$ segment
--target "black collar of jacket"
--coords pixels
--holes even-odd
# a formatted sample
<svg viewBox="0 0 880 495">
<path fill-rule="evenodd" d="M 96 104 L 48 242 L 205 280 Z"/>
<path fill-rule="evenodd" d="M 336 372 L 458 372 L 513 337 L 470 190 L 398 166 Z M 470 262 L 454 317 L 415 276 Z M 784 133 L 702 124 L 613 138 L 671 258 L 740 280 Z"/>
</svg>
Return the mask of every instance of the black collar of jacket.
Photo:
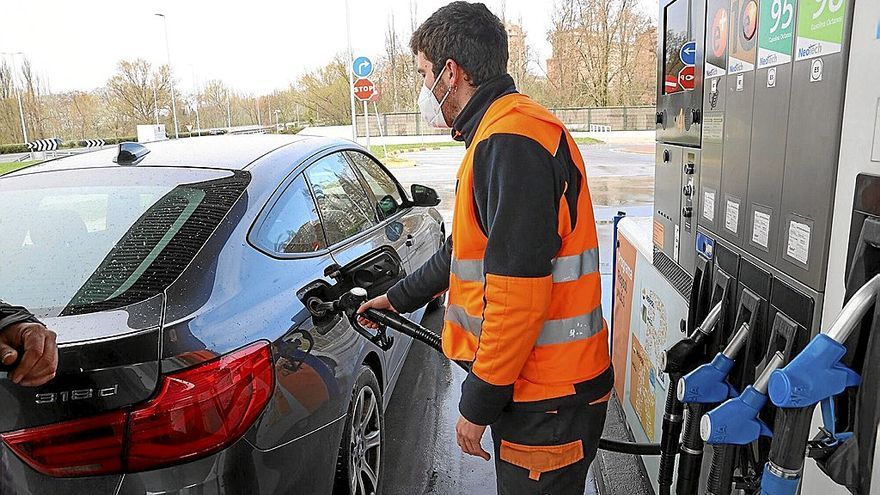
<svg viewBox="0 0 880 495">
<path fill-rule="evenodd" d="M 517 92 L 514 81 L 510 75 L 505 73 L 486 82 L 479 87 L 454 121 L 452 127 L 452 137 L 457 140 L 465 142 L 466 147 L 470 146 L 480 122 L 491 104 L 497 99 L 505 95 Z"/>
</svg>

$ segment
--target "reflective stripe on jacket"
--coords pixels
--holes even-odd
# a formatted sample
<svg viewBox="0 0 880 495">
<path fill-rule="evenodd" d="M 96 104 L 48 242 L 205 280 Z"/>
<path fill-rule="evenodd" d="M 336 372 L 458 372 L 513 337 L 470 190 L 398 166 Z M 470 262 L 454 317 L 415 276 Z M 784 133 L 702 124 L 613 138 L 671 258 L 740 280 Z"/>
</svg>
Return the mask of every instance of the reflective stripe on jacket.
<svg viewBox="0 0 880 495">
<path fill-rule="evenodd" d="M 510 93 L 493 100 L 474 131 L 460 168 L 453 216 L 448 305 L 443 330 L 443 350 L 450 359 L 473 362 L 472 370 L 463 387 L 461 413 L 476 424 L 490 424 L 512 399 L 514 407 L 538 404 L 549 409 L 566 402 L 590 402 L 609 392 L 612 378 L 608 348 L 608 330 L 602 315 L 597 236 L 584 162 L 572 137 L 551 113 L 522 94 Z M 575 167 L 573 182 L 566 182 L 548 212 L 556 211 L 554 239 L 530 239 L 538 245 L 559 244 L 555 255 L 546 266 L 518 273 L 507 270 L 492 269 L 505 263 L 487 256 L 487 248 L 494 231 L 486 225 L 502 214 L 485 205 L 474 200 L 475 175 L 506 202 L 528 199 L 528 189 L 495 189 L 482 181 L 503 180 L 503 175 L 520 169 L 497 163 L 480 163 L 475 150 L 490 139 L 496 148 L 511 140 L 533 144 L 546 158 L 549 167 Z M 504 243 L 528 236 L 528 225 L 505 226 Z M 504 250 L 496 239 L 492 257 L 502 257 Z M 530 160 L 529 156 L 507 156 L 504 160 Z M 516 236 L 505 232 L 514 229 Z"/>
</svg>

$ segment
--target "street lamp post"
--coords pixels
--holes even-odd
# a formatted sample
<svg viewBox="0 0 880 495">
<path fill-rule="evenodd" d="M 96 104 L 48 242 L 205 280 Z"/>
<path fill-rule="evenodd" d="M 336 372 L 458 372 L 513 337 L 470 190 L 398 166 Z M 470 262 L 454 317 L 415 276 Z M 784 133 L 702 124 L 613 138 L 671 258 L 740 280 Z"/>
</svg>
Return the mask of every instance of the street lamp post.
<svg viewBox="0 0 880 495">
<path fill-rule="evenodd" d="M 227 127 L 230 128 L 232 127 L 230 103 L 230 101 L 229 92 L 228 87 L 225 92 L 226 94 L 226 103 L 227 123 Z"/>
<path fill-rule="evenodd" d="M 155 82 L 152 86 L 153 93 L 154 99 L 154 112 L 155 124 L 159 126 L 159 116 L 158 103 L 156 87 Z"/>
<path fill-rule="evenodd" d="M 258 96 L 255 100 L 257 119 L 257 125 L 261 127 L 262 126 L 261 119 L 261 113 L 259 97 Z"/>
<path fill-rule="evenodd" d="M 28 139 L 21 94 L 21 93 L 18 89 L 16 82 L 17 69 L 15 63 L 15 55 L 24 55 L 23 52 L 0 52 L 4 56 L 10 55 L 12 59 L 12 75 L 11 80 L 13 88 L 16 94 L 20 116 L 20 121 L 24 143 L 28 143 Z"/>
<path fill-rule="evenodd" d="M 197 133 L 200 137 L 201 134 L 200 119 L 199 106 L 200 108 L 200 88 L 196 74 L 194 65 L 191 64 L 191 67 L 193 75 L 193 83 L 196 95 L 195 102 L 196 125 Z"/>
<path fill-rule="evenodd" d="M 173 121 L 175 133 L 175 139 L 179 138 L 179 130 L 176 109 L 176 100 L 173 76 L 171 69 L 170 48 L 167 25 L 167 19 L 165 15 L 161 13 L 156 13 L 155 15 L 162 18 L 164 27 L 166 46 L 167 63 L 169 70 L 170 86 L 171 92 Z"/>
<path fill-rule="evenodd" d="M 347 31 L 348 58 L 346 71 L 348 74 L 349 82 L 350 104 L 352 128 L 352 142 L 357 140 L 356 116 L 354 90 L 353 87 L 354 82 L 352 70 L 353 56 L 351 41 L 351 26 L 350 17 L 349 0 L 345 0 L 346 29 Z"/>
</svg>

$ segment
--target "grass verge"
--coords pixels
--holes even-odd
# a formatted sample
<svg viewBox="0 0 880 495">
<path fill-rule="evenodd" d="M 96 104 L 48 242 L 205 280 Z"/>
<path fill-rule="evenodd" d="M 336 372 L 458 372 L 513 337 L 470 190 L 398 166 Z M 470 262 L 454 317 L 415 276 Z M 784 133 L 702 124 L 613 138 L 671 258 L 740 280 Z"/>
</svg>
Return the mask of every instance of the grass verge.
<svg viewBox="0 0 880 495">
<path fill-rule="evenodd" d="M 600 144 L 604 144 L 604 141 L 589 137 L 575 137 L 574 139 L 577 144 L 591 145 Z"/>
<path fill-rule="evenodd" d="M 0 163 L 0 176 L 8 173 L 39 163 L 39 161 L 19 161 L 17 162 L 12 162 Z"/>
</svg>

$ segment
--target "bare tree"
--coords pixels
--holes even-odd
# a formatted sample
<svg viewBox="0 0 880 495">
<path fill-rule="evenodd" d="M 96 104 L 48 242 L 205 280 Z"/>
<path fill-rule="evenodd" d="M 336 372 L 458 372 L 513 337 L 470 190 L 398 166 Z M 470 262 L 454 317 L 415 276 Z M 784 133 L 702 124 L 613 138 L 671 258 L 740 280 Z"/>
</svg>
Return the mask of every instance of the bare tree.
<svg viewBox="0 0 880 495">
<path fill-rule="evenodd" d="M 140 124 L 153 122 L 158 114 L 166 123 L 170 122 L 171 102 L 171 96 L 170 89 L 172 76 L 168 67 L 164 65 L 154 70 L 149 62 L 142 59 L 137 59 L 133 61 L 120 61 L 117 67 L 117 72 L 106 83 L 108 102 L 132 127 L 136 124 Z"/>
<path fill-rule="evenodd" d="M 225 127 L 231 118 L 227 112 L 231 113 L 231 90 L 220 80 L 214 79 L 205 82 L 202 92 L 202 106 L 200 107 L 201 119 L 203 127 L 208 128 Z"/>
<path fill-rule="evenodd" d="M 15 91 L 13 84 L 13 71 L 11 66 L 4 60 L 0 60 L 0 142 L 9 143 L 22 141 L 22 137 Z"/>
<path fill-rule="evenodd" d="M 656 31 L 649 17 L 640 11 L 635 0 L 558 0 L 554 11 L 552 28 L 549 36 L 553 49 L 553 57 L 548 64 L 548 77 L 561 102 L 577 105 L 602 106 L 652 102 L 643 100 L 647 95 L 644 86 L 654 84 L 653 42 Z M 648 66 L 649 74 L 639 69 Z"/>
<path fill-rule="evenodd" d="M 296 101 L 315 115 L 315 119 L 324 123 L 337 124 L 350 124 L 349 92 L 347 72 L 348 68 L 345 58 L 341 55 L 337 55 L 330 63 L 318 69 L 311 71 L 300 77 L 297 83 Z"/>
</svg>

